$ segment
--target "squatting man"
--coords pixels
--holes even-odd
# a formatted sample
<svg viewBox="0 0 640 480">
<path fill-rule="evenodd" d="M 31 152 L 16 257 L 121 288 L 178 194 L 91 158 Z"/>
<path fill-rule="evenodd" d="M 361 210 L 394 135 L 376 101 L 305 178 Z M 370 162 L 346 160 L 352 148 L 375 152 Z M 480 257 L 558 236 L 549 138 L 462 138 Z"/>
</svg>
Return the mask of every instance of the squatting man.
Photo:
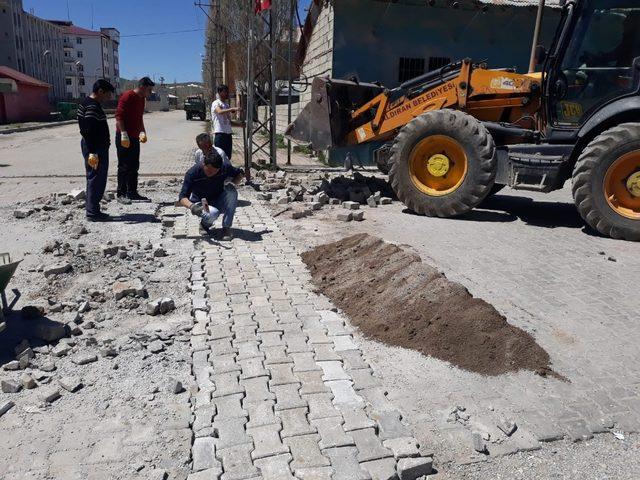
<svg viewBox="0 0 640 480">
<path fill-rule="evenodd" d="M 232 233 L 231 229 L 238 201 L 238 192 L 233 184 L 238 185 L 242 180 L 244 174 L 243 170 L 237 168 L 227 163 L 223 163 L 221 155 L 214 149 L 203 154 L 203 161 L 197 163 L 189 169 L 185 176 L 184 181 L 179 197 L 179 204 L 191 210 L 192 214 L 201 218 L 201 226 L 207 233 L 211 234 L 213 225 L 219 216 L 223 214 L 221 237 L 225 242 L 232 239 Z"/>
</svg>

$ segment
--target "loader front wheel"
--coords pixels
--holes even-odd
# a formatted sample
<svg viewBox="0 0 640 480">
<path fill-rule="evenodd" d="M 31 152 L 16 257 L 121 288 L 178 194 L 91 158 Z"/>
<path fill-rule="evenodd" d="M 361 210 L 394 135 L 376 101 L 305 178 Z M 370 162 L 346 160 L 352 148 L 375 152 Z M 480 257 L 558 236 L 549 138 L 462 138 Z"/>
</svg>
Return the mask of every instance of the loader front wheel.
<svg viewBox="0 0 640 480">
<path fill-rule="evenodd" d="M 640 123 L 626 123 L 606 131 L 597 137 L 584 149 L 575 166 L 573 174 L 573 194 L 575 203 L 580 214 L 587 224 L 602 234 L 611 238 L 640 241 Z"/>
<path fill-rule="evenodd" d="M 481 203 L 494 186 L 496 167 L 494 156 L 495 147 L 491 135 L 479 121 L 464 112 L 450 110 L 441 110 L 426 113 L 416 118 L 403 127 L 393 143 L 391 154 L 390 182 L 398 198 L 410 209 L 419 214 L 431 216 L 446 217 L 461 215 L 468 212 Z"/>
</svg>

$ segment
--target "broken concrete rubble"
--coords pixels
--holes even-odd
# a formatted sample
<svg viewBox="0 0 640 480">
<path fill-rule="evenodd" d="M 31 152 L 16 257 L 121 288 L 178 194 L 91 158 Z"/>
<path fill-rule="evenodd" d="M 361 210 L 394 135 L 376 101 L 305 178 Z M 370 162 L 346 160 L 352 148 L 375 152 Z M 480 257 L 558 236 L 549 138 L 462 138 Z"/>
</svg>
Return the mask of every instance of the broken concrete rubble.
<svg viewBox="0 0 640 480">
<path fill-rule="evenodd" d="M 117 301 L 127 296 L 133 296 L 142 298 L 146 298 L 147 292 L 145 287 L 140 279 L 134 279 L 132 280 L 120 280 L 115 282 L 112 287 L 112 290 Z"/>
<path fill-rule="evenodd" d="M 146 309 L 147 315 L 155 316 L 161 314 L 163 315 L 171 311 L 175 310 L 175 303 L 172 299 L 168 297 L 164 297 L 148 302 Z"/>
</svg>

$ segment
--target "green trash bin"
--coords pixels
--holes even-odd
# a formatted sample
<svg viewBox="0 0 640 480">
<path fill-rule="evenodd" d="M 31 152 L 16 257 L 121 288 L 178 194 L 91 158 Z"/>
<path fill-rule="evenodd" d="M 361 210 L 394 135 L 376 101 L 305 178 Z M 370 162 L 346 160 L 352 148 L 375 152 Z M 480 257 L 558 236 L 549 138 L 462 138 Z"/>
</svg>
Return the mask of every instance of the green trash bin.
<svg viewBox="0 0 640 480">
<path fill-rule="evenodd" d="M 57 105 L 57 109 L 60 113 L 63 120 L 72 120 L 76 118 L 77 114 L 77 110 L 78 104 L 71 102 L 59 102 Z"/>
</svg>

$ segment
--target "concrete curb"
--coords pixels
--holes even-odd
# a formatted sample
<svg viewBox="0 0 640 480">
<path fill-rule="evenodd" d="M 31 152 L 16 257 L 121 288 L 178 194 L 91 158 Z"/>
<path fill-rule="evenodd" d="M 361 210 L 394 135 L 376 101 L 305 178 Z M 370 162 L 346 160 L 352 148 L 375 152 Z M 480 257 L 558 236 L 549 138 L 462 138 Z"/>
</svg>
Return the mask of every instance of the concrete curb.
<svg viewBox="0 0 640 480">
<path fill-rule="evenodd" d="M 52 128 L 77 123 L 77 120 L 69 120 L 67 121 L 57 122 L 40 125 L 24 127 L 13 128 L 13 129 L 0 130 L 0 134 L 8 134 L 22 132 Z"/>
</svg>

